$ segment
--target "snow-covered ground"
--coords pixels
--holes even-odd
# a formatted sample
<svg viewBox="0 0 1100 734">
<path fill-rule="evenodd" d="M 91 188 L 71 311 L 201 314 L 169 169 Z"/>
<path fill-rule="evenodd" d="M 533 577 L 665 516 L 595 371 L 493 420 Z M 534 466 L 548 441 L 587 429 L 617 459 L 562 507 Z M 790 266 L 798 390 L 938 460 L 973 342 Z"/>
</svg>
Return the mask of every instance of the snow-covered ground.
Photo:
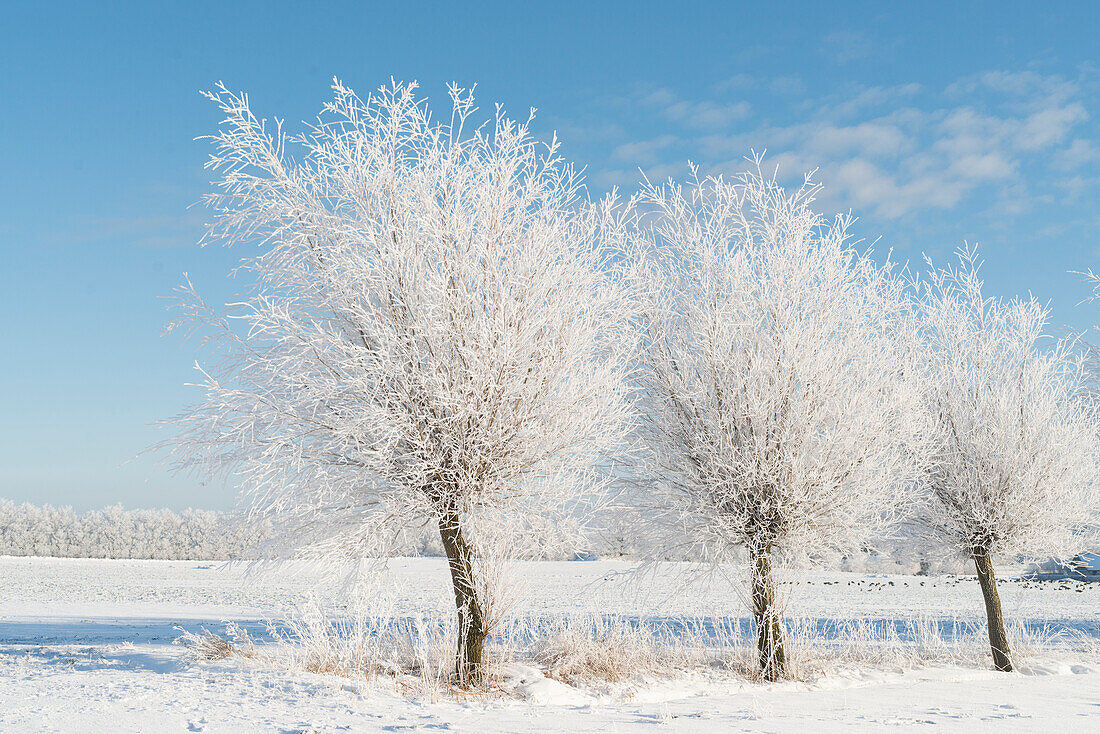
<svg viewBox="0 0 1100 734">
<path fill-rule="evenodd" d="M 1034 731 L 1062 725 L 1062 732 L 1100 730 L 1100 659 L 1029 658 L 1022 673 L 1000 674 L 973 666 L 933 665 L 915 669 L 845 666 L 806 681 L 767 685 L 729 677 L 687 675 L 599 695 L 543 678 L 537 670 L 514 665 L 505 686 L 526 696 L 487 695 L 465 698 L 407 698 L 381 688 L 331 676 L 258 667 L 235 659 L 193 664 L 184 649 L 173 643 L 183 629 L 219 631 L 229 619 L 259 633 L 265 620 L 280 620 L 309 597 L 302 578 L 287 571 L 247 583 L 242 570 L 211 563 L 49 559 L 0 557 L 0 732 L 192 731 L 247 732 L 451 730 L 492 733 L 508 731 L 721 731 L 864 731 L 927 723 L 952 731 Z M 535 563 L 524 569 L 527 611 L 549 616 L 587 610 L 644 618 L 744 617 L 744 607 L 736 588 L 715 576 L 686 589 L 670 567 L 635 575 L 627 562 Z M 865 575 L 818 572 L 791 581 L 791 612 L 810 620 L 861 619 L 886 625 L 915 617 L 968 621 L 981 619 L 981 598 L 974 578 Z M 1006 568 L 1001 592 L 1008 616 L 1100 638 L 1100 583 L 1014 581 Z M 396 611 L 449 610 L 446 568 L 438 559 L 400 559 L 392 564 L 400 590 Z"/>
</svg>

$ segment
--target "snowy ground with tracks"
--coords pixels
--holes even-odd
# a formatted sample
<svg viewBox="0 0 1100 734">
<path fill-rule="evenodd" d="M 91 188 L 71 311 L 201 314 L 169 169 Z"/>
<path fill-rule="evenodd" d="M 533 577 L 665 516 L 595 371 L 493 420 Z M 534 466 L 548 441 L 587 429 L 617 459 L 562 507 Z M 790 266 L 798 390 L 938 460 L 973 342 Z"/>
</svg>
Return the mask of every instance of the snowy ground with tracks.
<svg viewBox="0 0 1100 734">
<path fill-rule="evenodd" d="M 899 725 L 926 724 L 950 731 L 1032 731 L 1061 726 L 1064 731 L 1100 730 L 1100 660 L 1030 658 L 1021 673 L 999 674 L 977 667 L 934 665 L 909 670 L 847 667 L 810 680 L 769 685 L 743 680 L 685 676 L 640 686 L 615 696 L 602 696 L 539 679 L 537 670 L 516 669 L 511 685 L 530 696 L 410 698 L 335 676 L 268 670 L 230 660 L 194 664 L 174 641 L 183 630 L 219 629 L 230 620 L 258 633 L 267 620 L 280 620 L 309 598 L 309 579 L 290 570 L 251 581 L 242 570 L 213 563 L 2 558 L 0 565 L 0 732 L 299 732 L 452 730 L 485 733 L 520 731 L 768 731 L 772 732 L 893 730 Z M 638 574 L 629 562 L 535 563 L 524 569 L 526 609 L 517 613 L 568 614 L 581 609 L 648 619 L 741 617 L 745 609 L 736 586 L 715 575 L 686 587 L 675 566 L 660 567 Z M 813 572 L 788 580 L 791 610 L 810 620 L 859 619 L 882 625 L 919 617 L 955 621 L 980 620 L 981 598 L 973 577 L 925 577 Z M 1001 592 L 1008 615 L 1055 634 L 1061 630 L 1100 638 L 1100 583 L 1019 581 L 1005 568 Z M 444 564 L 436 559 L 398 559 L 391 564 L 400 590 L 397 611 L 447 610 L 449 592 Z"/>
</svg>

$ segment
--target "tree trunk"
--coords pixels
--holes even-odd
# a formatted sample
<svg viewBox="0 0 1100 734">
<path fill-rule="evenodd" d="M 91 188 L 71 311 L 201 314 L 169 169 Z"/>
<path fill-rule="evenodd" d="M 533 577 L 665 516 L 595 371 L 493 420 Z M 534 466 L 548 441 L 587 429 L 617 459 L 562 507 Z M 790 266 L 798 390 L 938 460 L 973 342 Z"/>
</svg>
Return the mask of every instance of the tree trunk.
<svg viewBox="0 0 1100 734">
<path fill-rule="evenodd" d="M 995 668 L 999 671 L 1010 673 L 1013 669 L 1005 629 L 1004 620 L 990 553 L 974 554 L 975 567 L 986 605 L 988 633 Z"/>
<path fill-rule="evenodd" d="M 775 584 L 772 571 L 771 546 L 750 549 L 752 564 L 751 592 L 753 612 L 757 629 L 757 642 L 760 670 L 763 678 L 768 681 L 778 681 L 787 675 L 783 638 L 783 633 L 775 600 Z"/>
<path fill-rule="evenodd" d="M 443 546 L 447 555 L 454 590 L 458 619 L 458 644 L 456 664 L 456 673 L 459 685 L 477 687 L 485 683 L 484 651 L 486 638 L 486 625 L 483 608 L 479 599 L 475 582 L 472 550 L 462 532 L 458 511 L 449 511 L 439 518 L 439 528 Z"/>
</svg>

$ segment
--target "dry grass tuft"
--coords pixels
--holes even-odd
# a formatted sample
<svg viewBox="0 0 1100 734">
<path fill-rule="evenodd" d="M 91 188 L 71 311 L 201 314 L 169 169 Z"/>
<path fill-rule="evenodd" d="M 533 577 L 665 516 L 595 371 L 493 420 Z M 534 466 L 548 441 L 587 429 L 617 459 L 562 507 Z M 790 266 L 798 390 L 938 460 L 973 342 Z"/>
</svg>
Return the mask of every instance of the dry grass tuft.
<svg viewBox="0 0 1100 734">
<path fill-rule="evenodd" d="M 546 677 L 600 695 L 628 697 L 645 684 L 683 676 L 705 676 L 714 681 L 762 681 L 757 670 L 754 631 L 747 621 L 706 619 L 654 621 L 586 614 L 554 619 L 520 618 L 501 626 L 489 643 L 490 672 L 487 686 L 476 691 L 459 687 L 453 675 L 456 630 L 449 616 L 406 617 L 353 615 L 334 616 L 315 607 L 271 630 L 273 643 L 258 650 L 244 631 L 230 624 L 224 637 L 209 632 L 185 633 L 178 640 L 199 661 L 216 661 L 231 657 L 248 658 L 257 665 L 340 677 L 379 685 L 407 696 L 462 699 L 507 695 L 503 676 L 511 662 L 538 667 Z M 791 680 L 812 681 L 841 672 L 900 671 L 938 664 L 981 669 L 991 666 L 984 624 L 976 621 L 917 618 L 886 623 L 882 620 L 822 620 L 791 618 L 785 621 L 785 643 Z M 1037 629 L 1018 622 L 1009 629 L 1016 663 L 1024 669 L 1031 661 L 1100 659 L 1100 641 L 1083 633 Z"/>
<path fill-rule="evenodd" d="M 562 623 L 545 632 L 533 647 L 532 656 L 548 677 L 572 685 L 600 682 L 615 683 L 662 671 L 663 650 L 644 634 L 623 624 L 618 624 L 599 618 L 593 620 L 574 620 Z"/>
<path fill-rule="evenodd" d="M 246 631 L 234 623 L 229 623 L 226 628 L 226 638 L 211 632 L 204 627 L 197 633 L 187 631 L 180 627 L 176 627 L 182 634 L 174 642 L 185 647 L 196 661 L 211 662 L 233 657 L 254 658 L 256 654 L 255 645 Z"/>
</svg>

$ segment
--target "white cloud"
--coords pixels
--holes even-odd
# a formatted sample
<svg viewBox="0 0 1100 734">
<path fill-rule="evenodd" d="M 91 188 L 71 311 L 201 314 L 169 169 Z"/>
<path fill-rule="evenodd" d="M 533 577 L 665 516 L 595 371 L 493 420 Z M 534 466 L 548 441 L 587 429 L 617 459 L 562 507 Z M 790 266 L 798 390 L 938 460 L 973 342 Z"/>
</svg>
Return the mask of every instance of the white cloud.
<svg viewBox="0 0 1100 734">
<path fill-rule="evenodd" d="M 1037 111 L 1022 121 L 1017 136 L 1017 145 L 1023 150 L 1037 150 L 1063 141 L 1076 124 L 1088 119 L 1088 114 L 1080 103 L 1075 102 L 1061 106 L 1054 106 Z"/>
<path fill-rule="evenodd" d="M 806 92 L 806 86 L 802 78 L 796 75 L 785 75 L 768 78 L 755 77 L 744 73 L 739 73 L 714 85 L 714 91 L 719 94 L 724 94 L 764 88 L 774 94 L 782 96 L 792 96 L 801 95 Z"/>
<path fill-rule="evenodd" d="M 851 88 L 845 96 L 831 95 L 798 108 L 809 118 L 792 124 L 751 124 L 749 103 L 683 99 L 668 88 L 651 89 L 635 99 L 681 127 L 681 133 L 617 146 L 611 157 L 617 162 L 635 161 L 650 168 L 665 162 L 670 171 L 684 168 L 668 161 L 673 155 L 696 158 L 704 172 L 729 173 L 744 169 L 743 157 L 751 150 L 768 150 L 768 161 L 778 164 L 788 178 L 797 178 L 802 171 L 820 168 L 818 179 L 826 185 L 825 201 L 842 209 L 853 208 L 879 217 L 895 218 L 930 209 L 952 209 L 982 188 L 991 191 L 985 202 L 994 216 L 1013 217 L 1041 199 L 1030 191 L 1024 167 L 1038 165 L 1072 171 L 1100 158 L 1100 149 L 1078 129 L 1089 119 L 1076 82 L 1030 72 L 991 72 L 966 78 L 935 94 L 918 84 Z M 773 90 L 776 81 L 739 76 L 720 85 L 727 89 L 752 85 L 758 90 Z M 1079 194 L 1085 184 L 1076 184 L 1071 189 Z"/>
<path fill-rule="evenodd" d="M 1005 179 L 1011 176 L 1015 169 L 1015 165 L 1002 154 L 997 152 L 993 152 L 980 155 L 968 155 L 952 161 L 945 172 L 963 181 L 981 181 Z"/>
<path fill-rule="evenodd" d="M 706 101 L 693 103 L 685 101 L 679 101 L 665 108 L 662 113 L 671 120 L 682 122 L 692 127 L 702 129 L 711 129 L 728 127 L 732 122 L 748 118 L 752 110 L 751 105 L 747 102 L 742 102 L 722 104 Z"/>
<path fill-rule="evenodd" d="M 1078 91 L 1078 85 L 1057 75 L 1044 75 L 1034 71 L 1001 71 L 997 70 L 971 75 L 949 85 L 945 91 L 948 96 L 962 97 L 984 92 L 993 92 L 1009 98 L 1016 98 L 1017 102 L 1026 104 L 1034 100 L 1052 100 L 1056 102 L 1064 102 L 1074 96 Z"/>
<path fill-rule="evenodd" d="M 1072 171 L 1086 165 L 1100 161 L 1100 147 L 1089 140 L 1082 138 L 1075 138 L 1066 149 L 1058 151 L 1054 159 L 1055 164 L 1060 170 Z"/>
<path fill-rule="evenodd" d="M 678 138 L 672 135 L 663 135 L 656 138 L 640 141 L 629 142 L 616 146 L 612 152 L 612 158 L 640 165 L 648 164 L 657 160 L 657 154 L 677 142 Z"/>
<path fill-rule="evenodd" d="M 691 101 L 681 99 L 667 88 L 656 88 L 642 95 L 640 100 L 643 105 L 656 109 L 659 114 L 666 119 L 695 129 L 708 130 L 727 128 L 735 121 L 744 119 L 751 116 L 752 106 L 747 101 L 728 102 L 719 102 L 707 100 Z"/>
<path fill-rule="evenodd" d="M 754 88 L 758 85 L 758 79 L 746 73 L 738 73 L 731 77 L 717 83 L 714 87 L 715 91 L 719 93 L 724 93 Z"/>
<path fill-rule="evenodd" d="M 775 94 L 792 96 L 801 95 L 806 92 L 806 88 L 805 84 L 799 76 L 781 76 L 772 79 L 769 85 L 770 90 Z"/>
<path fill-rule="evenodd" d="M 860 87 L 854 90 L 841 101 L 826 104 L 823 111 L 829 117 L 845 118 L 863 114 L 866 109 L 888 105 L 896 107 L 905 103 L 923 90 L 922 86 L 916 82 L 890 86 L 880 86 Z"/>
<path fill-rule="evenodd" d="M 815 124 L 807 129 L 806 144 L 809 150 L 826 158 L 854 153 L 861 153 L 878 157 L 896 157 L 911 148 L 911 142 L 904 131 L 897 126 L 881 120 L 877 120 L 846 126 L 839 126 L 829 123 Z"/>
<path fill-rule="evenodd" d="M 871 51 L 871 41 L 867 35 L 856 31 L 839 31 L 828 34 L 823 40 L 823 51 L 838 64 L 844 64 L 867 57 Z"/>
</svg>

